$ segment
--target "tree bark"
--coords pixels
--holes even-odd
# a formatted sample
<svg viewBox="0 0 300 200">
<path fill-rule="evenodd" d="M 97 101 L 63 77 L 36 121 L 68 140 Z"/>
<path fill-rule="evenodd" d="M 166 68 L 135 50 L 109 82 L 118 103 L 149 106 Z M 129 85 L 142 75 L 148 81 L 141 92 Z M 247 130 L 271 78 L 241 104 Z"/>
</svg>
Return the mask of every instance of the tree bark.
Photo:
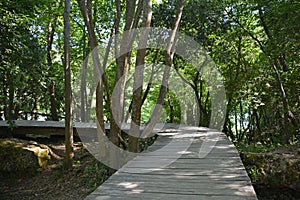
<svg viewBox="0 0 300 200">
<path fill-rule="evenodd" d="M 64 22 L 64 57 L 65 85 L 65 116 L 66 114 L 65 121 L 65 154 L 64 165 L 66 169 L 71 169 L 73 165 L 74 150 L 73 149 L 73 137 L 72 116 L 72 109 L 71 104 L 72 100 L 71 93 L 71 80 L 70 59 L 70 0 L 65 0 Z"/>
</svg>

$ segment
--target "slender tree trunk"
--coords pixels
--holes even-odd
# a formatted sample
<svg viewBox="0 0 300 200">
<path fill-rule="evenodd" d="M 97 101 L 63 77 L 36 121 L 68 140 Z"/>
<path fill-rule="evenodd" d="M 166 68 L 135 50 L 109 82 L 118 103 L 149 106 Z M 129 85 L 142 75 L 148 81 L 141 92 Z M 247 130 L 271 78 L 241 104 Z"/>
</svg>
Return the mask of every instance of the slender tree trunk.
<svg viewBox="0 0 300 200">
<path fill-rule="evenodd" d="M 146 88 L 142 98 L 142 106 L 146 100 L 147 97 L 150 91 L 151 87 L 156 71 L 154 71 L 154 67 L 158 56 L 159 50 L 157 50 L 154 56 L 152 63 L 153 63 L 152 66 L 151 76 L 150 77 Z M 130 114 L 132 110 L 132 100 L 131 103 L 130 102 L 129 107 L 125 117 L 125 120 L 123 121 L 127 122 Z"/>
<path fill-rule="evenodd" d="M 235 106 L 234 114 L 235 118 L 235 124 L 234 122 L 235 126 L 235 132 L 237 139 L 238 137 L 238 142 L 241 142 L 241 136 L 240 138 L 241 134 L 240 132 L 239 134 L 238 127 L 238 121 L 237 110 L 237 106 Z"/>
<path fill-rule="evenodd" d="M 64 22 L 64 57 L 65 85 L 65 137 L 65 154 L 64 165 L 66 169 L 71 169 L 73 165 L 74 150 L 73 149 L 73 137 L 72 116 L 72 109 L 71 104 L 72 100 L 71 93 L 71 80 L 70 59 L 70 0 L 65 0 Z"/>
<path fill-rule="evenodd" d="M 139 44 L 139 49 L 137 52 L 134 76 L 133 96 L 132 107 L 133 108 L 132 113 L 132 120 L 130 128 L 130 134 L 128 143 L 129 151 L 135 152 L 139 152 L 139 142 L 140 130 L 141 114 L 142 100 L 142 96 L 144 73 L 146 50 L 151 21 L 152 15 L 152 0 L 148 0 L 143 2 L 145 3 L 143 11 L 144 13 L 143 25 L 141 26 L 146 29 L 141 31 L 140 39 Z"/>
<path fill-rule="evenodd" d="M 31 111 L 31 119 L 33 120 L 37 120 L 38 118 L 37 110 L 38 102 L 38 97 L 39 99 L 38 94 L 38 90 L 40 89 L 36 88 L 36 91 L 34 96 L 34 100 L 33 107 Z M 27 119 L 27 116 L 26 117 Z"/>
<path fill-rule="evenodd" d="M 82 14 L 88 31 L 88 35 L 90 46 L 92 52 L 92 56 L 96 78 L 99 78 L 96 89 L 96 112 L 97 120 L 99 123 L 101 129 L 104 130 L 104 120 L 103 89 L 103 82 L 102 77 L 97 77 L 101 74 L 103 74 L 103 70 L 101 66 L 97 48 L 98 44 L 94 28 L 94 21 L 92 17 L 92 1 L 90 0 L 87 1 L 87 4 L 85 4 L 85 0 L 77 0 L 78 3 Z"/>
<path fill-rule="evenodd" d="M 8 112 L 7 105 L 7 98 L 8 100 L 7 91 L 7 82 L 4 80 L 7 80 L 7 71 L 5 70 L 3 70 L 2 91 L 2 99 L 3 105 L 4 117 L 3 121 L 4 119 L 6 120 L 8 119 L 8 115 L 7 110 Z M 1 55 L 0 57 L 1 59 Z"/>
<path fill-rule="evenodd" d="M 253 109 L 253 113 L 256 126 L 255 135 L 254 140 L 257 142 L 258 137 L 262 136 L 261 135 L 260 120 L 259 116 L 258 115 L 257 109 Z"/>
<path fill-rule="evenodd" d="M 81 99 L 80 104 L 80 110 L 81 120 L 82 122 L 86 122 L 87 120 L 87 115 L 86 117 L 87 112 L 86 111 L 87 107 L 86 106 L 87 102 L 87 98 L 86 83 L 86 76 L 87 64 L 87 60 L 84 60 L 83 62 L 82 71 L 81 80 L 80 99 Z"/>
<path fill-rule="evenodd" d="M 230 109 L 232 101 L 232 99 L 230 96 L 227 103 L 226 111 L 225 120 L 224 124 L 223 129 L 222 131 L 228 135 L 231 139 L 233 141 L 235 141 L 236 137 L 234 137 L 234 135 L 231 129 L 230 113 Z"/>
<path fill-rule="evenodd" d="M 204 103 L 204 107 L 202 104 L 203 92 L 203 80 L 198 81 L 200 73 L 198 71 L 195 78 L 192 83 L 187 80 L 177 69 L 176 72 L 184 83 L 188 84 L 193 90 L 196 98 L 197 108 L 199 111 L 199 117 L 197 122 L 197 126 L 203 126 L 208 127 L 209 125 L 209 113 L 207 108 L 206 108 L 208 103 L 209 97 L 209 90 L 207 93 L 206 99 Z M 200 83 L 200 91 L 198 88 L 198 83 Z"/>
<path fill-rule="evenodd" d="M 47 63 L 50 69 L 49 74 L 50 79 L 50 83 L 48 87 L 48 89 L 50 96 L 50 106 L 51 116 L 51 120 L 57 121 L 59 120 L 57 110 L 56 96 L 55 87 L 55 83 L 53 79 L 52 81 L 53 73 L 53 65 L 51 51 L 52 51 L 52 47 L 54 36 L 57 18 L 56 16 L 54 20 L 49 22 L 48 26 L 47 35 Z"/>
<path fill-rule="evenodd" d="M 14 84 L 12 72 L 10 73 L 12 74 L 8 74 L 8 87 L 9 91 L 8 96 L 9 98 L 8 99 L 7 116 L 7 120 L 14 120 L 14 100 L 15 94 L 14 96 L 15 90 L 15 86 Z"/>
<path fill-rule="evenodd" d="M 121 135 L 121 131 L 120 127 L 123 120 L 124 106 L 124 96 L 126 80 L 127 75 L 129 68 L 130 53 L 129 50 L 132 44 L 132 31 L 131 31 L 134 18 L 136 0 L 126 0 L 125 22 L 124 33 L 122 36 L 120 47 L 119 50 L 117 47 L 118 43 L 115 44 L 116 54 L 116 61 L 117 65 L 115 81 L 114 88 L 114 94 L 115 94 L 112 98 L 112 113 L 111 119 L 115 120 L 111 125 L 111 140 L 119 144 L 119 139 L 117 138 Z M 118 0 L 116 5 L 117 7 L 117 11 L 120 12 L 120 1 Z M 119 17 L 121 16 L 120 13 L 117 13 L 117 22 L 120 21 Z M 116 27 L 116 33 L 118 33 L 120 27 Z"/>
<path fill-rule="evenodd" d="M 57 110 L 56 96 L 55 87 L 55 83 L 52 79 L 49 87 L 50 97 L 50 106 L 51 116 L 51 120 L 55 121 L 59 121 Z"/>
<path fill-rule="evenodd" d="M 170 118 L 170 123 L 173 123 L 174 121 L 174 105 L 173 107 L 171 97 L 169 89 L 167 89 L 167 95 L 168 93 L 167 101 L 169 106 L 170 112 L 169 116 Z M 188 105 L 187 112 L 187 114 L 189 114 L 193 111 L 190 109 L 190 105 Z M 188 124 L 190 124 L 190 121 L 187 121 Z M 189 119 L 189 117 L 186 118 Z"/>
<path fill-rule="evenodd" d="M 179 6 L 177 10 L 176 18 L 170 35 L 165 54 L 165 68 L 163 76 L 162 83 L 156 105 L 153 111 L 153 113 L 148 124 L 145 128 L 142 134 L 142 137 L 147 137 L 152 131 L 160 116 L 164 100 L 165 94 L 167 89 L 168 81 L 170 73 L 170 69 L 172 65 L 173 61 L 174 52 L 170 52 L 173 47 L 176 41 L 175 40 L 175 36 L 178 29 L 186 0 L 181 0 Z"/>
<path fill-rule="evenodd" d="M 83 44 L 83 53 L 82 51 L 83 57 L 82 73 L 81 78 L 80 95 L 80 100 L 81 98 L 80 104 L 81 102 L 80 109 L 81 121 L 84 122 L 88 121 L 87 118 L 87 111 L 86 113 L 87 105 L 87 96 L 86 83 L 87 63 L 88 63 L 86 59 L 86 40 L 85 25 L 83 25 L 83 38 L 82 36 Z"/>
<path fill-rule="evenodd" d="M 106 51 L 106 53 L 102 67 L 100 61 L 98 51 L 96 48 L 98 44 L 94 28 L 94 21 L 92 17 L 92 1 L 88 0 L 87 5 L 85 5 L 85 0 L 77 0 L 86 25 L 88 30 L 88 36 L 90 43 L 91 50 L 94 52 L 92 54 L 96 78 L 97 77 L 99 78 L 99 82 L 97 83 L 96 92 L 96 106 L 97 126 L 98 138 L 104 134 L 105 134 L 104 129 L 104 94 L 103 86 L 105 87 L 107 96 L 106 96 L 109 109 L 111 115 L 111 119 L 110 124 L 111 122 L 110 136 L 111 142 L 112 142 L 119 147 L 119 136 L 121 133 L 120 129 L 112 116 L 112 111 L 110 103 L 110 95 L 108 82 L 106 77 L 104 73 L 104 68 L 105 68 L 111 43 L 113 41 L 110 41 Z M 118 154 L 117 156 L 114 148 L 112 148 L 109 153 L 111 158 L 113 158 L 111 166 L 118 166 L 117 162 Z M 120 6 L 117 6 L 119 8 L 117 13 L 116 26 L 116 30 L 118 31 L 118 25 L 120 21 Z M 104 147 L 100 147 L 100 151 L 105 151 Z M 121 2 L 117 0 L 117 5 Z M 98 74 L 102 74 L 102 76 L 98 77 L 100 75 Z M 113 168 L 111 172 L 114 172 Z"/>
<path fill-rule="evenodd" d="M 200 108 L 199 124 L 199 128 L 202 125 L 203 119 L 204 118 L 203 115 L 207 114 L 205 113 L 203 108 L 202 106 L 203 90 L 203 82 L 201 79 L 200 84 L 200 93 L 198 98 L 197 99 L 199 108 Z M 196 81 L 195 84 L 195 89 L 198 90 L 197 83 Z M 197 92 L 198 95 L 198 91 L 194 91 Z M 199 74 L 198 71 L 197 74 Z"/>
<path fill-rule="evenodd" d="M 244 115 L 243 110 L 242 99 L 240 99 L 239 104 L 239 112 L 240 116 L 239 120 L 240 130 L 240 134 L 241 136 L 244 129 Z M 250 119 L 249 122 L 250 124 Z"/>
</svg>

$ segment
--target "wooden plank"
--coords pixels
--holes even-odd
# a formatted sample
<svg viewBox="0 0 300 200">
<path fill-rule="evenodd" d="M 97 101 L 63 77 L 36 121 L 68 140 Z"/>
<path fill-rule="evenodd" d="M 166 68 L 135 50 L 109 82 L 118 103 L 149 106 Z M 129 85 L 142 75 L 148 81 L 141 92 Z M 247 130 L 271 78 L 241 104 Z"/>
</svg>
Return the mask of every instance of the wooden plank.
<svg viewBox="0 0 300 200">
<path fill-rule="evenodd" d="M 168 194 L 154 193 L 156 194 L 150 193 L 144 193 L 142 194 L 130 194 L 130 198 L 127 197 L 127 195 L 119 194 L 92 194 L 87 197 L 86 200 L 109 200 L 120 199 L 124 200 L 128 199 L 128 200 L 132 199 L 147 200 L 157 200 L 155 199 L 162 200 L 180 200 L 184 199 L 193 200 L 257 200 L 257 198 L 255 197 L 245 197 L 233 196 L 229 196 L 221 195 L 223 196 L 215 195 L 195 195 L 191 194 L 187 195 L 173 194 Z"/>
<path fill-rule="evenodd" d="M 159 184 L 150 186 L 147 182 L 145 185 L 140 185 L 132 183 L 131 184 L 125 182 L 118 185 L 114 184 L 110 185 L 111 184 L 106 184 L 100 188 L 102 190 L 96 190 L 93 195 L 101 194 L 101 195 L 105 194 L 110 195 L 117 195 L 117 194 L 121 195 L 126 199 L 131 198 L 133 194 L 140 194 L 141 199 L 146 194 L 152 194 L 153 197 L 160 194 L 170 195 L 171 194 L 183 196 L 181 195 L 197 195 L 198 197 L 205 196 L 205 197 L 210 196 L 230 196 L 245 197 L 243 198 L 249 197 L 253 197 L 255 193 L 251 185 L 247 185 L 243 186 L 236 184 L 237 185 L 232 184 L 228 184 L 220 185 L 216 186 L 215 184 L 208 184 L 205 188 L 204 185 L 199 185 L 199 187 L 182 188 L 183 185 L 177 185 L 177 187 L 169 187 L 171 186 L 162 187 L 161 188 Z M 128 184 L 129 189 L 123 186 Z"/>
<path fill-rule="evenodd" d="M 134 188 L 127 188 L 119 184 L 105 184 L 105 186 L 102 186 L 101 191 L 99 191 L 99 194 L 103 194 L 103 191 L 105 191 L 105 194 L 124 194 L 142 193 L 140 194 L 149 193 L 155 194 L 159 193 L 168 194 L 187 195 L 191 194 L 200 196 L 207 195 L 214 195 L 223 196 L 221 195 L 229 196 L 235 194 L 240 194 L 245 197 L 252 196 L 254 191 L 248 189 L 252 186 L 248 185 L 243 186 L 238 184 L 228 184 L 220 185 L 212 184 L 200 185 L 188 187 L 184 187 L 185 185 L 189 186 L 189 184 L 185 184 L 169 185 L 162 187 L 162 183 L 157 185 L 153 184 L 151 185 L 147 183 L 143 184 L 137 184 L 131 183 L 130 187 L 134 186 Z M 124 182 L 124 186 L 128 183 Z M 93 193 L 97 195 L 97 192 Z"/>
</svg>

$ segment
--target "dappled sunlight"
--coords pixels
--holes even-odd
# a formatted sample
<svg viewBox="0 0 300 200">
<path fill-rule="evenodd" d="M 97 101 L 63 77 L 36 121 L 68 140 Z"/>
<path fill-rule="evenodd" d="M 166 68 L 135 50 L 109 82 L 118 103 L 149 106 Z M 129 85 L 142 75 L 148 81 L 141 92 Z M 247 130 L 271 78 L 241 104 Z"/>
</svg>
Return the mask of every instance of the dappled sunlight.
<svg viewBox="0 0 300 200">
<path fill-rule="evenodd" d="M 123 183 L 119 183 L 118 185 L 123 187 L 127 189 L 132 189 L 137 187 L 138 185 L 139 184 L 128 182 L 121 182 Z"/>
<path fill-rule="evenodd" d="M 190 154 L 194 153 L 191 151 L 180 151 L 176 153 L 183 155 Z"/>
</svg>

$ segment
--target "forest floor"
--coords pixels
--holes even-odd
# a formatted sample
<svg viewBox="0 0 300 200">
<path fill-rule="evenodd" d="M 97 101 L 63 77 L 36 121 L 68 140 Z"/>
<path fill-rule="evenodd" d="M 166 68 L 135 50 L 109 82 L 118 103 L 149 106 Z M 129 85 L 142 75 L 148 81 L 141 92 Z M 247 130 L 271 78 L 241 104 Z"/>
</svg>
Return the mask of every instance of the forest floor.
<svg viewBox="0 0 300 200">
<path fill-rule="evenodd" d="M 80 142 L 75 142 L 74 145 L 75 154 L 74 163 L 74 167 L 72 171 L 67 171 L 63 169 L 64 141 L 62 138 L 51 138 L 51 140 L 47 139 L 38 140 L 37 143 L 48 145 L 58 157 L 45 169 L 40 171 L 32 177 L 25 174 L 17 177 L 6 177 L 0 180 L 0 200 L 48 200 L 46 199 L 53 200 L 81 200 L 83 199 L 100 185 L 109 177 L 108 168 L 95 159 L 82 145 Z"/>
<path fill-rule="evenodd" d="M 48 200 L 56 199 L 65 200 L 81 200 L 83 199 L 100 185 L 109 177 L 108 168 L 103 165 L 98 161 L 84 148 L 80 142 L 75 142 L 75 158 L 74 169 L 71 171 L 64 171 L 63 166 L 64 144 L 64 140 L 61 138 L 52 138 L 51 140 L 47 139 L 36 141 L 42 144 L 48 145 L 58 157 L 54 162 L 45 169 L 38 172 L 35 176 L 31 177 L 25 175 L 16 177 L 7 177 L 0 180 L 0 200 L 41 200 L 39 199 Z M 295 200 L 300 198 L 300 194 L 292 190 L 283 188 L 265 188 L 255 187 L 257 194 L 259 200 L 270 200 L 274 199 L 279 200 Z M 287 152 L 291 153 L 294 149 L 282 148 L 275 151 L 279 151 L 282 153 Z"/>
</svg>

